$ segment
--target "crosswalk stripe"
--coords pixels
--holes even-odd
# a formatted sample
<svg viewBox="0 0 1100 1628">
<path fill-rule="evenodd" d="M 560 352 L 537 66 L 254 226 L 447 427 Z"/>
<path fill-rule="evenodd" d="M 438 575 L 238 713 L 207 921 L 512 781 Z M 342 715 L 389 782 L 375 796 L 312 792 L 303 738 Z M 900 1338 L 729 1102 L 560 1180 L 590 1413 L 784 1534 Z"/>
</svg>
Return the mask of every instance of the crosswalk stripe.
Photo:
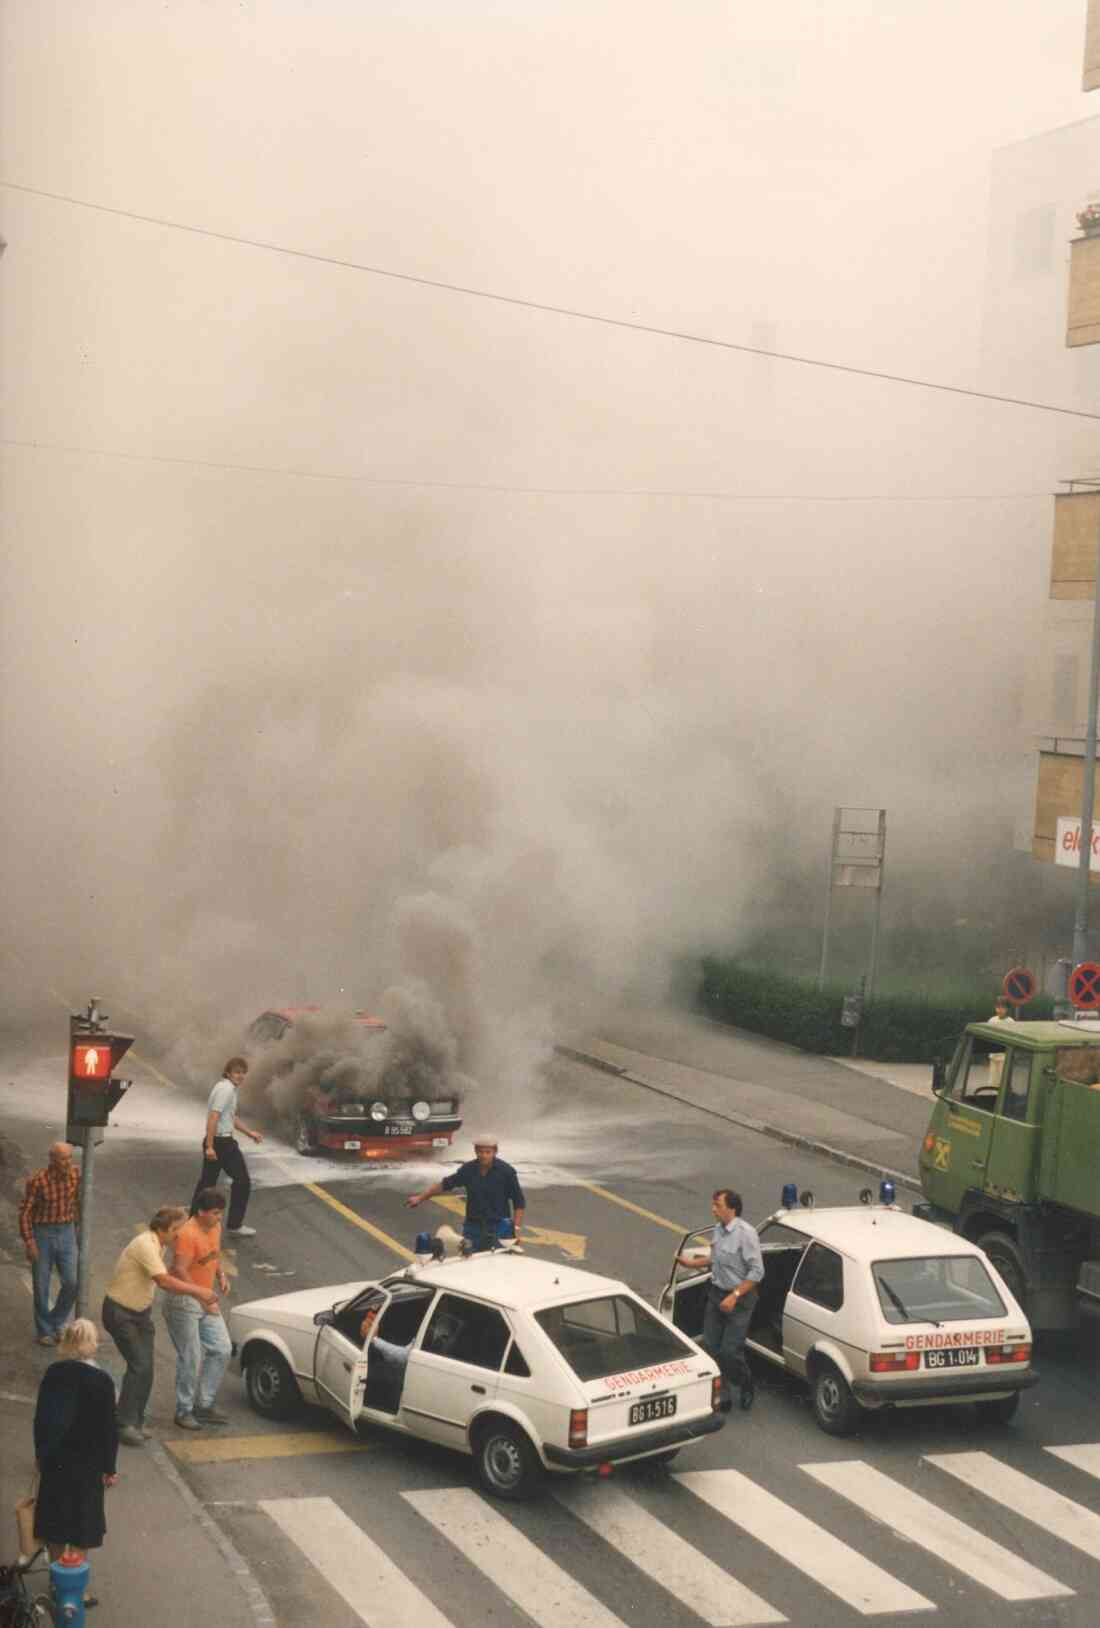
<svg viewBox="0 0 1100 1628">
<path fill-rule="evenodd" d="M 677 1482 L 799 1570 L 863 1614 L 902 1613 L 936 1609 L 932 1603 L 790 1506 L 736 1470 L 686 1472 L 675 1477 Z"/>
<path fill-rule="evenodd" d="M 1096 1478 L 1100 1478 L 1100 1444 L 1084 1444 L 1058 1447 L 1046 1447 L 1046 1451 L 1068 1463 L 1072 1466 Z"/>
<path fill-rule="evenodd" d="M 368 1536 L 328 1496 L 260 1501 L 258 1508 L 266 1512 L 369 1628 L 396 1623 L 415 1623 L 418 1628 L 453 1628 L 449 1621 Z"/>
<path fill-rule="evenodd" d="M 961 1452 L 942 1455 L 926 1455 L 928 1462 L 952 1475 L 965 1484 L 1049 1533 L 1092 1556 L 1100 1554 L 1100 1517 L 1082 1505 L 983 1452 Z"/>
<path fill-rule="evenodd" d="M 470 1488 L 404 1493 L 400 1495 L 517 1606 L 544 1628 L 625 1628 L 621 1621 Z"/>
<path fill-rule="evenodd" d="M 904 1538 L 924 1548 L 940 1560 L 1009 1601 L 1072 1595 L 1073 1591 L 925 1499 L 860 1461 L 802 1465 L 802 1469 L 817 1481 L 855 1504 L 872 1519 L 890 1526 Z"/>
<path fill-rule="evenodd" d="M 733 1576 L 715 1564 L 620 1489 L 576 1478 L 554 1489 L 554 1496 L 589 1528 L 714 1628 L 741 1628 L 750 1624 L 776 1624 L 787 1620 Z"/>
</svg>

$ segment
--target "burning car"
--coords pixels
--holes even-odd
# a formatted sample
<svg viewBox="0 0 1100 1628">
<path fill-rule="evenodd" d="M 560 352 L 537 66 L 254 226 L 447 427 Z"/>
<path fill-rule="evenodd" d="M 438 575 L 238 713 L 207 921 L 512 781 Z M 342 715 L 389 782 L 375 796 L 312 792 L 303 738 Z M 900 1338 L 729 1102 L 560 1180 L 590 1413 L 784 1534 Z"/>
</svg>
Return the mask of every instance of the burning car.
<svg viewBox="0 0 1100 1628">
<path fill-rule="evenodd" d="M 350 1014 L 351 1037 L 335 1044 L 318 1006 L 302 1006 L 268 1010 L 248 1030 L 249 1049 L 262 1051 L 259 1066 L 268 1075 L 272 1097 L 282 1113 L 297 1151 L 304 1155 L 345 1153 L 365 1160 L 426 1153 L 448 1147 L 462 1123 L 458 1094 L 440 1085 L 441 1076 L 380 1018 L 361 1011 Z M 346 1035 L 349 1020 L 339 1020 Z"/>
</svg>

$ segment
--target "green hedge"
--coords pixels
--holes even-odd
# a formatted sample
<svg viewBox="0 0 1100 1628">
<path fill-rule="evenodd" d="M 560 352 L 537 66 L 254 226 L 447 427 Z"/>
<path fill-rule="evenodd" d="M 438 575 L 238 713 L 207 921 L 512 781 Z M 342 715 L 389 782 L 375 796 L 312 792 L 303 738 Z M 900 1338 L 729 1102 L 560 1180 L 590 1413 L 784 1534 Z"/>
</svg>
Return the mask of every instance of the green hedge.
<svg viewBox="0 0 1100 1628">
<path fill-rule="evenodd" d="M 699 1008 L 712 1018 L 781 1040 L 809 1052 L 837 1056 L 850 1054 L 853 1033 L 839 1023 L 844 992 L 838 985 L 818 991 L 815 982 L 762 968 L 750 968 L 730 958 L 707 957 L 703 960 L 698 996 Z M 859 1037 L 859 1056 L 880 1061 L 925 1062 L 949 1055 L 963 1026 L 991 1015 L 992 1005 L 989 993 L 960 991 L 955 997 L 922 995 L 883 995 L 866 1007 Z M 1051 1016 L 1051 1001 L 1039 996 L 1024 1010 L 1029 1020 Z"/>
</svg>

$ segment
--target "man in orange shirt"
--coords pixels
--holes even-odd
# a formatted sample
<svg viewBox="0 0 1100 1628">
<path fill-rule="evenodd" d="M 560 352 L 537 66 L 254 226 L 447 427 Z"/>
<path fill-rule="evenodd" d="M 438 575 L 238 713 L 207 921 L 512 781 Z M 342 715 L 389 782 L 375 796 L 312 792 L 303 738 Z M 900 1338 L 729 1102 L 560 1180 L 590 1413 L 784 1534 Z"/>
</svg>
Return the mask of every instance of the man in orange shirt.
<svg viewBox="0 0 1100 1628">
<path fill-rule="evenodd" d="M 231 1354 L 231 1340 L 220 1310 L 208 1311 L 198 1302 L 182 1296 L 170 1296 L 164 1303 L 165 1323 L 177 1352 L 175 1424 L 180 1428 L 194 1430 L 204 1425 L 223 1425 L 229 1420 L 214 1409 L 214 1401 Z M 196 1212 L 175 1237 L 174 1275 L 210 1292 L 229 1293 L 229 1284 L 219 1259 L 225 1198 L 217 1188 L 206 1188 L 195 1195 Z"/>
</svg>

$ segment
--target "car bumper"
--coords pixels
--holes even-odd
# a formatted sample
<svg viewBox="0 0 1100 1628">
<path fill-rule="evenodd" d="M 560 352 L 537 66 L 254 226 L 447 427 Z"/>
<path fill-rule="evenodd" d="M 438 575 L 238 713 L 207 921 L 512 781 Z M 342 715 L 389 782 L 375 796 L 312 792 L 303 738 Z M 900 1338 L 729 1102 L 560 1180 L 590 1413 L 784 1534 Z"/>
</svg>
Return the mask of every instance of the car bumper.
<svg viewBox="0 0 1100 1628">
<path fill-rule="evenodd" d="M 543 1452 L 547 1462 L 557 1468 L 582 1470 L 608 1463 L 620 1463 L 655 1452 L 670 1451 L 722 1429 L 726 1422 L 726 1413 L 711 1413 L 705 1417 L 623 1438 L 618 1436 L 611 1441 L 579 1449 L 562 1448 L 543 1443 Z"/>
<path fill-rule="evenodd" d="M 378 1125 L 371 1121 L 369 1128 L 337 1120 L 317 1122 L 316 1142 L 319 1151 L 334 1153 L 347 1153 L 349 1157 L 370 1158 L 414 1151 L 431 1151 L 437 1139 L 445 1139 L 448 1145 L 463 1123 L 460 1117 L 418 1122 L 412 1131 L 387 1134 L 380 1134 Z M 360 1145 L 350 1148 L 345 1145 L 350 1140 Z"/>
<path fill-rule="evenodd" d="M 979 1375 L 965 1373 L 954 1376 L 937 1374 L 929 1379 L 878 1384 L 865 1380 L 854 1380 L 852 1387 L 853 1393 L 861 1404 L 874 1407 L 916 1401 L 945 1401 L 988 1398 L 1026 1390 L 1038 1383 L 1039 1375 L 1034 1369 L 994 1376 L 987 1370 Z"/>
</svg>

